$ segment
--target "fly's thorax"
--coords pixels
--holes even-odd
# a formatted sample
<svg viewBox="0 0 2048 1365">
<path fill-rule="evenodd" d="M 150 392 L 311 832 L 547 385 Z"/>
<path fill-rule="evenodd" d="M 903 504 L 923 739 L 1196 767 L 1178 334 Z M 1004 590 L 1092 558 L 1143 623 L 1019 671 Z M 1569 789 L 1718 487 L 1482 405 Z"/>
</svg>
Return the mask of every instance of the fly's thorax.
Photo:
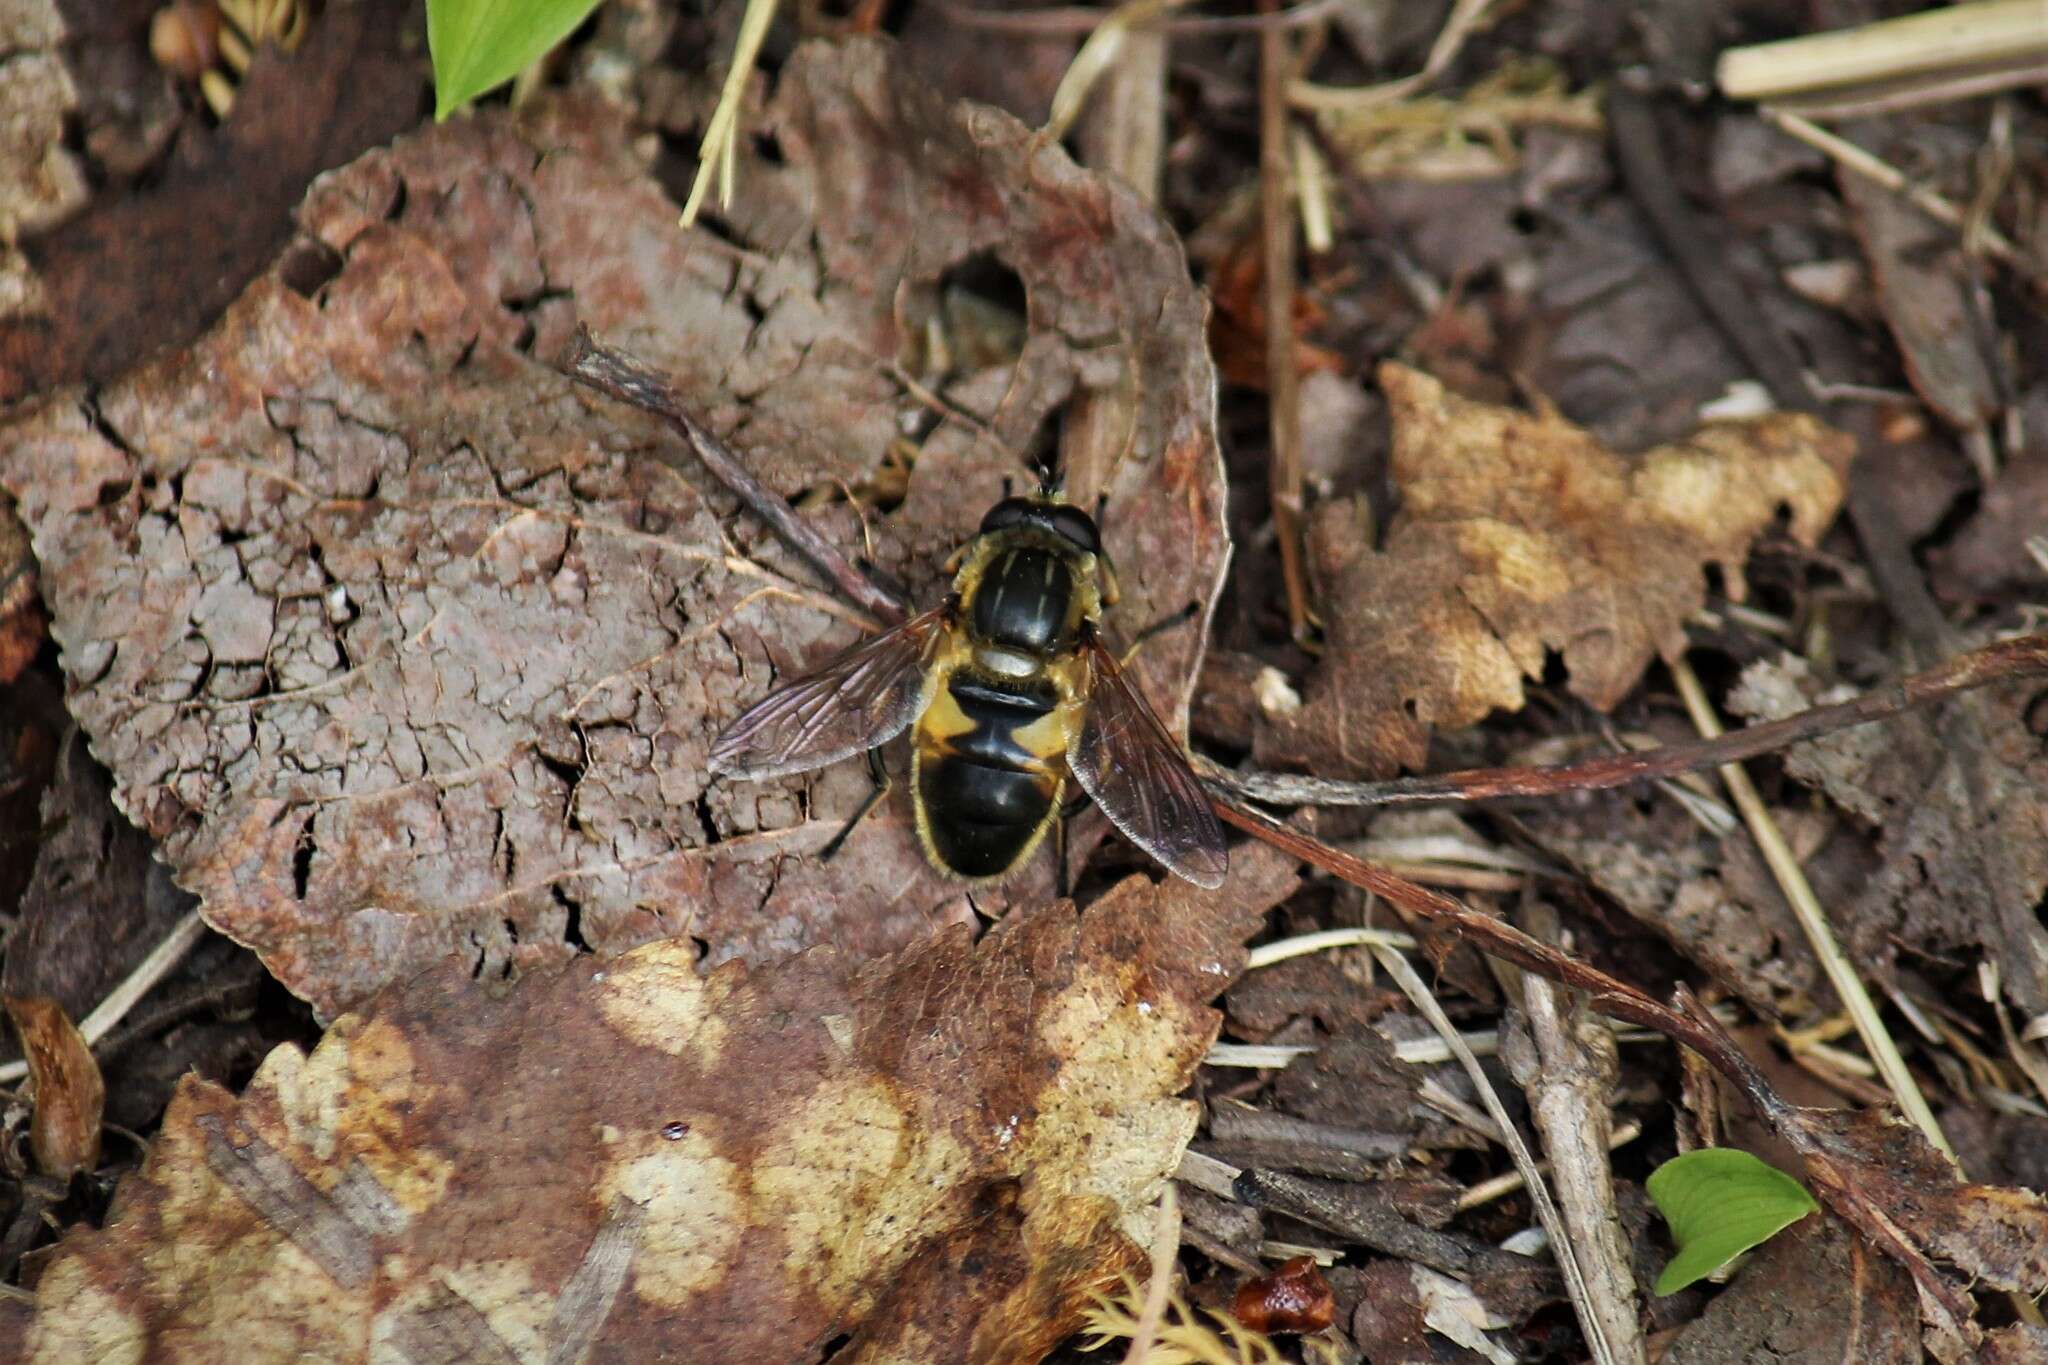
<svg viewBox="0 0 2048 1365">
<path fill-rule="evenodd" d="M 1101 603 L 1096 555 L 1076 549 L 1071 543 L 1026 527 L 985 533 L 970 544 L 955 581 L 962 623 L 976 647 L 989 653 L 978 665 L 992 672 L 1017 677 L 1027 676 L 1027 661 L 1042 662 L 1076 649 L 1083 625 L 1099 617 Z"/>
</svg>

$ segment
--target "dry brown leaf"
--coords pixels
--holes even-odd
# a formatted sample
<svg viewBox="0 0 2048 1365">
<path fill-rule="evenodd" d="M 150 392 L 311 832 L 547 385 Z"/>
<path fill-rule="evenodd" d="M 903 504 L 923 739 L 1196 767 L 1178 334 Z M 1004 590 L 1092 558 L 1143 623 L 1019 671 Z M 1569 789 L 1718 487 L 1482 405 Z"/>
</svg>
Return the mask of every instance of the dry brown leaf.
<svg viewBox="0 0 2048 1365">
<path fill-rule="evenodd" d="M 1930 219 L 1896 192 L 1878 185 L 1862 174 L 1842 166 L 1836 176 L 1876 284 L 1876 299 L 1915 391 L 1949 424 L 1964 431 L 1982 429 L 2000 411 L 1999 380 L 1980 340 L 1994 325 L 1978 317 L 1969 297 L 1974 285 L 1965 254 L 1952 229 Z M 1873 120 L 1847 130 L 1857 144 L 1880 147 L 1886 158 L 1900 164 L 1926 164 L 1931 150 L 1913 145 L 1913 133 L 1901 121 Z M 1951 148 L 1959 161 L 1969 153 Z"/>
<path fill-rule="evenodd" d="M 1720 839 L 1703 830 L 1679 802 L 1621 790 L 1587 794 L 1582 801 L 1549 803 L 1521 812 L 1518 821 L 1537 845 L 1574 869 L 1638 921 L 1664 935 L 1689 958 L 1767 1017 L 1775 1017 L 1833 1003 L 1832 991 L 1781 890 L 1745 828 Z M 1824 814 L 1796 809 L 1773 810 L 1824 903 L 1833 904 L 1860 889 L 1871 868 L 1860 839 Z"/>
<path fill-rule="evenodd" d="M 1269 333 L 1262 254 L 1257 235 L 1241 238 L 1210 273 L 1209 282 L 1214 309 L 1209 328 L 1209 342 L 1224 383 L 1265 393 L 1269 382 L 1267 350 Z M 1294 336 L 1295 366 L 1304 375 L 1341 373 L 1347 366 L 1343 356 L 1308 339 L 1323 322 L 1326 314 L 1312 290 L 1295 291 L 1289 329 Z"/>
<path fill-rule="evenodd" d="M 1826 1206 L 1853 1222 L 1867 1239 L 1907 1268 L 1916 1285 L 1926 1348 L 1944 1362 L 1978 1358 L 1984 1332 L 1973 1319 L 1968 1290 L 1979 1283 L 2034 1299 L 2048 1289 L 2048 1198 L 2030 1190 L 1970 1183 L 1907 1122 L 1878 1111 L 1795 1109 L 1785 1106 L 1772 1121 L 1805 1159 L 1807 1179 Z"/>
<path fill-rule="evenodd" d="M 237 91 L 235 116 L 212 129 L 195 112 L 183 119 L 166 77 L 150 67 L 139 25 L 155 4 L 108 11 L 58 4 L 76 30 L 60 49 L 74 73 L 82 105 L 68 118 L 53 110 L 50 135 L 86 149 L 97 191 L 81 213 L 35 244 L 30 296 L 0 299 L 0 397 L 9 402 L 35 397 L 80 380 L 107 381 L 158 349 L 189 344 L 273 260 L 289 238 L 289 213 L 312 179 L 418 122 L 428 73 L 420 59 L 424 17 L 412 0 L 356 0 L 321 10 L 295 54 L 260 44 Z M 32 7 L 18 3 L 3 7 L 10 19 Z M 176 137 L 176 153 L 157 160 L 165 142 Z M 16 71 L 14 44 L 0 42 Z"/>
<path fill-rule="evenodd" d="M 1766 1243 L 1726 1289 L 1708 1302 L 1705 1311 L 1679 1331 L 1664 1358 L 1664 1365 L 1712 1365 L 1733 1360 L 1838 1360 L 1870 1365 L 1917 1365 L 1922 1357 L 1917 1305 L 1911 1279 L 1901 1267 L 1867 1245 L 1837 1219 L 1825 1216 L 1804 1219 Z"/>
<path fill-rule="evenodd" d="M 1178 1098 L 1219 1027 L 1208 1000 L 1241 969 L 1244 938 L 1299 881 L 1290 862 L 1265 849 L 1239 857 L 1220 892 L 1130 878 L 1082 914 L 1063 901 L 1018 912 L 976 945 L 958 928 L 866 965 L 825 949 L 761 970 L 735 962 L 700 978 L 689 940 L 671 940 L 502 986 L 451 967 L 396 988 L 336 1023 L 313 1054 L 275 1051 L 242 1097 L 188 1078 L 109 1229 L 73 1235 L 42 1274 L 22 1360 L 58 1361 L 175 1349 L 194 1358 L 247 1359 L 256 1342 L 334 1359 L 810 1361 L 837 1334 L 852 1336 L 837 1361 L 1034 1360 L 1077 1324 L 1087 1293 L 1142 1265 L 1151 1209 L 1197 1124 L 1198 1106 Z"/>
<path fill-rule="evenodd" d="M 1305 705 L 1293 718 L 1269 718 L 1258 751 L 1263 761 L 1301 765 L 1324 775 L 1378 775 L 1423 765 L 1432 728 L 1469 726 L 1495 709 L 1519 709 L 1526 679 L 1542 677 L 1548 652 L 1561 652 L 1573 693 L 1603 711 L 1620 702 L 1652 659 L 1683 651 L 1685 619 L 1705 601 L 1705 567 L 1718 567 L 1732 599 L 1744 597 L 1743 564 L 1752 541 L 1785 513 L 1792 537 L 1811 545 L 1827 527 L 1839 504 L 1852 443 L 1815 420 L 1799 413 L 1711 424 L 1689 438 L 1631 459 L 1615 454 L 1553 411 L 1531 414 L 1460 398 L 1425 374 L 1390 362 L 1379 373 L 1393 418 L 1392 472 L 1403 504 L 1380 549 L 1373 550 L 1351 504 L 1326 504 L 1310 526 L 1312 561 L 1328 620 L 1329 655 L 1304 688 Z"/>
<path fill-rule="evenodd" d="M 4 1005 L 27 1059 L 34 1098 L 29 1144 L 41 1172 L 63 1181 L 98 1166 L 105 1089 L 99 1068 L 82 1036 L 61 1005 L 47 997 L 10 996 L 4 997 Z"/>
<path fill-rule="evenodd" d="M 2048 568 L 2028 549 L 2028 539 L 2041 535 L 2048 522 L 2048 436 L 2037 425 L 2048 413 L 2048 401 L 2041 401 L 2028 411 L 2032 448 L 2017 452 L 2000 470 L 1995 480 L 1982 490 L 1980 504 L 1952 541 L 1929 554 L 1935 585 L 1944 596 L 1957 601 L 2009 600 L 2021 603 L 2038 602 L 2048 595 Z"/>
<path fill-rule="evenodd" d="M 1616 448 L 1637 451 L 1683 436 L 1696 427 L 1700 405 L 1723 395 L 1731 384 L 1752 377 L 1709 319 L 1638 208 L 1624 199 L 1603 197 L 1588 186 L 1550 206 L 1550 229 L 1534 240 L 1535 284 L 1526 320 L 1508 334 L 1507 359 L 1489 368 L 1509 370 Z M 1591 170 L 1601 184 L 1613 173 L 1611 158 L 1601 155 Z M 1514 194 L 1495 213 L 1510 214 L 1522 201 Z M 1489 235 L 1503 231 L 1497 219 Z"/>
<path fill-rule="evenodd" d="M 885 44 L 804 47 L 793 56 L 739 171 L 742 198 L 722 227 L 679 232 L 674 205 L 632 156 L 621 116 L 590 99 L 544 104 L 521 122 L 495 113 L 422 131 L 319 180 L 300 211 L 303 236 L 204 339 L 97 394 L 59 394 L 7 430 L 0 471 L 34 533 L 77 716 L 116 779 L 117 804 L 149 832 L 215 927 L 256 949 L 279 979 L 330 1015 L 454 951 L 491 974 L 683 934 L 758 962 L 825 942 L 864 957 L 968 916 L 964 892 L 927 868 L 900 796 L 863 825 L 829 869 L 812 858 L 867 790 L 860 764 L 775 782 L 708 786 L 703 765 L 710 738 L 781 675 L 814 666 L 858 637 L 835 603 L 720 490 L 658 462 L 675 441 L 645 417 L 578 391 L 542 361 L 579 320 L 656 368 L 782 494 L 860 483 L 926 408 L 897 378 L 926 339 L 909 306 L 959 264 L 998 257 L 1022 278 L 1030 326 L 1017 362 L 960 377 L 946 396 L 989 428 L 950 415 L 925 434 L 901 507 L 860 520 L 843 501 L 811 512 L 825 532 L 923 596 L 1007 480 L 1030 483 L 1019 450 L 1060 410 L 1076 499 L 1095 506 L 1124 579 L 1123 634 L 1218 593 L 1227 545 L 1201 305 L 1172 232 L 1128 190 L 1082 171 L 1007 115 L 941 99 L 892 66 Z M 1167 716 L 1181 712 L 1203 632 L 1186 627 L 1155 639 L 1136 666 Z M 1005 893 L 1022 901 L 1052 883 L 1047 857 Z"/>
<path fill-rule="evenodd" d="M 84 736 L 74 728 L 63 737 L 32 828 L 41 830 L 33 873 L 18 903 L 18 918 L 9 935 L 0 969 L 0 994 L 50 996 L 75 1018 L 83 1018 L 153 950 L 191 908 L 191 898 L 176 888 L 151 854 L 149 840 L 112 807 L 107 776 L 87 753 Z"/>
<path fill-rule="evenodd" d="M 2048 758 L 2034 729 L 2039 688 L 2025 683 L 1996 686 L 1960 703 L 1974 708 L 1985 744 L 1955 737 L 1936 720 L 1911 715 L 1881 726 L 1858 727 L 1794 746 L 1784 757 L 1786 771 L 1879 832 L 1875 866 L 1826 901 L 1857 961 L 1884 972 L 1903 948 L 1928 957 L 1974 956 L 1978 949 L 2000 965 L 2003 987 L 2030 1017 L 2048 1011 L 2048 937 L 2036 910 L 2048 888 Z M 1803 660 L 1790 656 L 1750 666 L 1728 700 L 1732 711 L 1757 719 L 1773 719 L 1847 694 L 1823 690 Z M 1972 794 L 1973 777 L 1986 792 L 1981 804 Z"/>
</svg>

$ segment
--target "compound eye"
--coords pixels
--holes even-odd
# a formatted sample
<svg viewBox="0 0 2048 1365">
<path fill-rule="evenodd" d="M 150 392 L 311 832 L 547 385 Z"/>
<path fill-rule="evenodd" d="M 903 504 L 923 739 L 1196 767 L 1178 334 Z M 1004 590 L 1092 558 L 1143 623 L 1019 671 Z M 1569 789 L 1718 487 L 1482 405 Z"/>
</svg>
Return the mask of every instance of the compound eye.
<svg viewBox="0 0 2048 1365">
<path fill-rule="evenodd" d="M 985 514 L 980 526 L 980 533 L 986 533 L 1016 526 L 1025 521 L 1033 508 L 1032 500 L 1012 497 L 1000 501 Z"/>
<path fill-rule="evenodd" d="M 1097 524 L 1089 514 L 1077 507 L 1063 505 L 1051 509 L 1049 518 L 1052 528 L 1060 535 L 1088 553 L 1098 554 L 1102 551 Z"/>
</svg>

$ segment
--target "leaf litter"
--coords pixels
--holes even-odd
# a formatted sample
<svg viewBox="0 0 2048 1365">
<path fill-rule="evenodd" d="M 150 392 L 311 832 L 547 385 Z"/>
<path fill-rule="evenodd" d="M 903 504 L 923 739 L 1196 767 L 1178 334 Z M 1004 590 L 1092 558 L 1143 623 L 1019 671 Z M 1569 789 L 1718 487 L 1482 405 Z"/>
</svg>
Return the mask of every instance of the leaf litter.
<svg viewBox="0 0 2048 1365">
<path fill-rule="evenodd" d="M 1319 816 L 1321 836 L 1465 898 L 1281 878 L 1224 931 L 1179 888 L 1114 890 L 1081 914 L 1044 904 L 1050 871 L 979 905 L 1012 918 L 970 948 L 967 901 L 930 882 L 893 802 L 828 870 L 809 856 L 866 790 L 857 768 L 739 789 L 694 781 L 709 734 L 767 687 L 858 637 L 859 621 L 647 420 L 562 384 L 552 367 L 578 321 L 662 371 L 808 521 L 919 603 L 977 511 L 1055 445 L 1080 488 L 1106 489 L 1105 526 L 1139 592 L 1113 625 L 1123 636 L 1192 603 L 1198 624 L 1149 644 L 1138 665 L 1171 719 L 1212 623 L 1218 651 L 1192 717 L 1210 751 L 1341 775 L 1515 761 L 1679 739 L 1651 663 L 1688 653 L 1715 691 L 1784 644 L 1814 665 L 1777 703 L 1901 673 L 1870 577 L 1910 541 L 1973 641 L 2028 617 L 2036 352 L 2004 275 L 1748 118 L 1667 103 L 1664 136 L 1713 153 L 1710 193 L 1728 250 L 1673 245 L 1627 159 L 1584 133 L 1482 120 L 1527 51 L 1557 58 L 1561 92 L 1602 83 L 1613 43 L 1663 81 L 1697 82 L 1738 15 L 1647 15 L 1626 34 L 1593 10 L 1474 5 L 1443 30 L 1297 5 L 1256 37 L 1234 16 L 1178 15 L 1160 201 L 1223 300 L 1263 254 L 1241 210 L 1244 44 L 1297 43 L 1309 92 L 1348 64 L 1431 73 L 1468 95 L 1386 110 L 1487 140 L 1486 180 L 1426 183 L 1470 150 L 1446 141 L 1326 185 L 1338 235 L 1304 256 L 1290 324 L 1307 383 L 1324 660 L 1276 638 L 1260 314 L 1242 313 L 1229 394 L 1236 566 L 1220 603 L 1224 546 L 1200 308 L 1162 224 L 987 110 L 942 104 L 874 46 L 783 48 L 748 98 L 735 209 L 684 239 L 659 188 L 683 183 L 649 131 L 693 141 L 711 87 L 656 54 L 722 46 L 717 20 L 607 7 L 566 66 L 642 119 L 561 94 L 406 139 L 325 178 L 301 206 L 299 237 L 193 354 L 7 415 L 43 440 L 0 461 L 0 481 L 25 495 L 75 701 L 118 792 L 177 870 L 337 1024 L 318 1050 L 278 1052 L 243 1099 L 193 1080 L 110 1226 L 19 1262 L 45 1311 L 6 1310 L 10 1341 L 92 1320 L 142 1346 L 258 1292 L 191 1259 L 175 1223 L 267 1292 L 285 1344 L 318 1347 L 329 1319 L 409 1355 L 571 1356 L 635 1336 L 660 1277 L 743 1227 L 706 1329 L 732 1336 L 801 1297 L 808 1350 L 937 1359 L 967 1331 L 985 1352 L 1034 1355 L 1165 1226 L 1146 1205 L 1193 1130 L 1173 1100 L 1214 1020 L 1105 1064 L 1128 1016 L 1051 1048 L 1025 1019 L 1114 995 L 1146 947 L 1091 957 L 1092 915 L 1197 915 L 1224 971 L 1267 905 L 1284 935 L 1419 916 L 1528 966 L 1507 925 L 1557 901 L 1580 959 L 1547 968 L 1698 1052 L 1623 1044 L 1620 1074 L 1569 1098 L 1623 1147 L 1603 1188 L 1624 1233 L 1621 1303 L 1687 1361 L 1761 1348 L 1874 1358 L 2037 1359 L 2042 1335 L 1977 1285 L 2039 1291 L 2047 1234 L 2026 1149 L 2039 1062 L 2039 698 L 2019 686 L 1953 704 L 1751 762 L 1773 818 L 1854 956 L 1922 1037 L 1901 1035 L 1977 1185 L 1902 1128 L 1785 1104 L 1882 1104 L 1774 878 L 1703 779 L 1468 810 L 1458 834 L 1404 816 Z M 1114 1303 L 1229 1304 L 1260 1270 L 1309 1253 L 1328 1262 L 1334 1324 L 1285 1359 L 1583 1358 L 1550 1256 L 1520 1257 L 1528 1206 L 1501 1167 L 1469 1073 L 1353 947 L 1260 969 L 1229 994 L 1230 1048 L 1196 1082 L 1208 1127 L 1181 1162 L 1185 1298 L 1162 1269 Z M 1766 1246 L 1728 1288 L 1633 1300 L 1665 1256 L 1639 1178 L 1673 1150 L 1735 1140 L 1801 1168 L 1831 1213 Z M 867 6 L 798 26 L 872 30 L 890 7 L 950 39 L 947 77 L 973 96 L 992 53 L 1048 53 L 1015 86 L 1049 91 L 1079 15 L 1001 16 L 1003 44 L 956 8 Z M 1439 993 L 1472 1047 L 1526 1079 L 1510 975 L 1435 943 Z M 1031 1091 L 1040 1060 L 1118 1113 L 1075 1157 L 1040 1112 L 991 1147 L 987 1098 Z M 740 1146 L 727 1202 L 695 1170 L 634 1205 L 604 1175 L 622 1143 L 672 1156 L 706 1135 Z M 1748 374 L 1785 396 L 1797 368 L 1836 418 L 1718 421 L 1716 454 L 1696 461 L 1701 408 Z M 6 1262 L 92 1199 L 31 1181 L 0 1240 Z M 1946 192 L 2018 238 L 2040 163 Z M 899 1240 L 871 1219 L 961 1136 L 979 1141 Z M 745 1110 L 683 1054 L 722 1027 L 766 1062 L 727 1085 L 778 1102 Z M 1707 275 L 1804 352 L 1767 365 L 1698 297 Z M 107 810 L 73 773 L 50 868 L 87 867 Z M 918 1089 L 843 1122 L 842 1086 L 916 1070 L 927 1043 L 952 1049 Z M 1674 528 L 1636 483 L 1667 463 L 1720 480 Z M 1654 1003 L 1669 982 L 1709 981 L 1742 1044 Z M 622 1025 L 609 974 L 645 962 L 664 978 Z M 1351 608 L 1414 593 L 1431 614 L 1407 635 Z M 775 1204 L 794 1170 L 850 1200 Z M 1875 545 L 1856 499 L 1887 506 L 1904 530 Z M 1701 1055 L 1751 1103 L 1731 1126 Z M 1951 131 L 1920 143 L 1939 171 L 1968 149 Z M 1831 524 L 1848 481 L 1862 551 Z M 2039 142 L 2024 101 L 1991 124 Z M 903 1164 L 860 1163 L 878 1130 Z M 1962 439 L 1922 418 L 1910 381 Z M 1028 939 L 1026 972 L 993 964 Z M 1703 193 L 1685 154 L 1665 172 Z"/>
</svg>

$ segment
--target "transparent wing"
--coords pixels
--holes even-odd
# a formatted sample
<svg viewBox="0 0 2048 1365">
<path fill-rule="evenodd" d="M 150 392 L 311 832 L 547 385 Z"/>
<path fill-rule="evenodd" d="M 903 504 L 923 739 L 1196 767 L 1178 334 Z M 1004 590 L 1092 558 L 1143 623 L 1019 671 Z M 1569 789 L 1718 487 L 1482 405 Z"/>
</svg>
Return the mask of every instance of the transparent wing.
<svg viewBox="0 0 2048 1365">
<path fill-rule="evenodd" d="M 1229 865 L 1223 835 L 1207 795 L 1180 748 L 1108 651 L 1092 639 L 1088 645 L 1094 677 L 1086 721 L 1070 745 L 1069 766 L 1079 784 L 1123 834 L 1177 875 L 1205 889 L 1220 886 Z"/>
<path fill-rule="evenodd" d="M 819 670 L 772 693 L 739 717 L 715 742 L 708 763 L 713 774 L 747 778 L 766 778 L 819 768 L 888 741 L 914 721 L 926 705 L 927 666 L 946 625 L 948 608 L 943 606 L 919 615 L 853 649 Z"/>
</svg>

